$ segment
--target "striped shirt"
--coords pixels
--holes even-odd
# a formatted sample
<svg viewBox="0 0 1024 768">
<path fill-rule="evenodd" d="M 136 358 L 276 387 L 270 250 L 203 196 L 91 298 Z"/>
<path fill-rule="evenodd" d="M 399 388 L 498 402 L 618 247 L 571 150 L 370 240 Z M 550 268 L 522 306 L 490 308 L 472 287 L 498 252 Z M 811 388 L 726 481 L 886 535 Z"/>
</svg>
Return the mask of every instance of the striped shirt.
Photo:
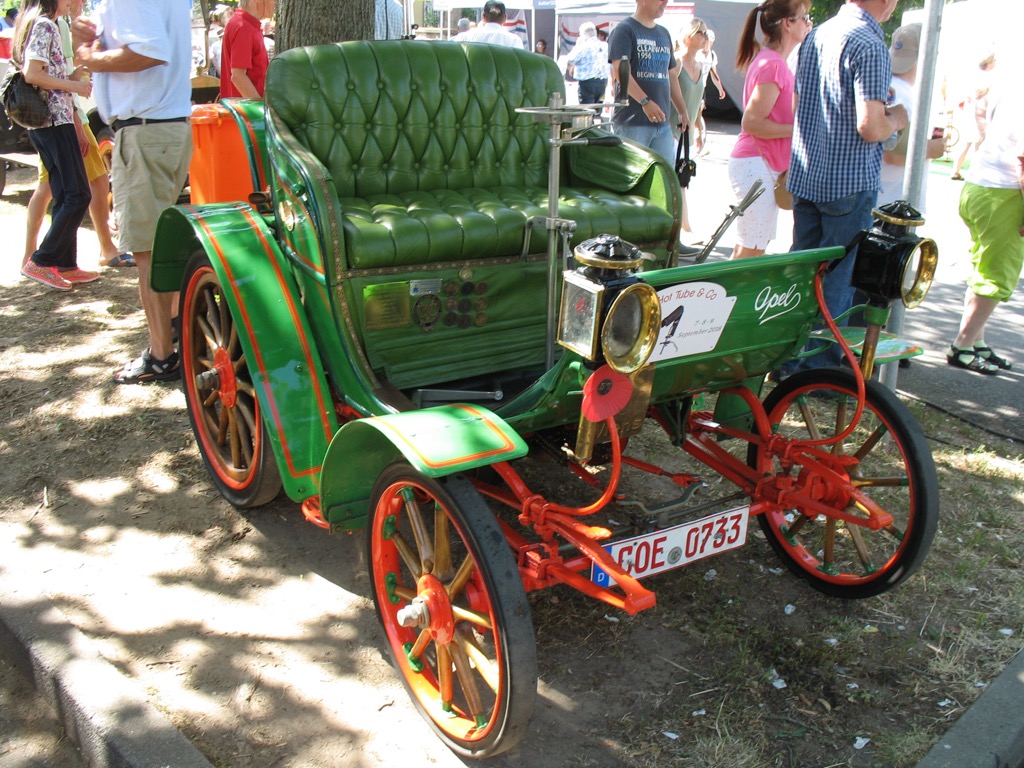
<svg viewBox="0 0 1024 768">
<path fill-rule="evenodd" d="M 881 28 L 875 19 L 856 4 L 848 3 L 841 7 L 837 15 L 811 32 L 800 48 L 796 77 L 797 104 L 788 187 L 796 196 L 814 202 L 829 202 L 861 192 L 879 189 L 882 157 L 881 142 L 866 143 L 857 131 L 857 103 L 863 101 L 886 101 L 891 81 L 891 61 Z"/>
</svg>

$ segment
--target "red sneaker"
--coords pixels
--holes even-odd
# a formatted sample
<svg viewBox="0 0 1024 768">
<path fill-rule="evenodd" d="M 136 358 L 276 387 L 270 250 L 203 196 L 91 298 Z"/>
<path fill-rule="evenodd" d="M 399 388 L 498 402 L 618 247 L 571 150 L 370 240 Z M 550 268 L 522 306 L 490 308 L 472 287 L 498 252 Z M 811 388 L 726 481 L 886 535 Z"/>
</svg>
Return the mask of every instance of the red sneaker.
<svg viewBox="0 0 1024 768">
<path fill-rule="evenodd" d="M 94 282 L 100 278 L 100 273 L 82 270 L 78 268 L 60 272 L 60 276 L 72 284 L 87 283 Z"/>
<path fill-rule="evenodd" d="M 73 288 L 73 284 L 62 276 L 57 267 L 43 267 L 38 265 L 30 259 L 21 267 L 21 273 L 30 279 L 57 290 L 66 291 L 71 291 Z"/>
</svg>

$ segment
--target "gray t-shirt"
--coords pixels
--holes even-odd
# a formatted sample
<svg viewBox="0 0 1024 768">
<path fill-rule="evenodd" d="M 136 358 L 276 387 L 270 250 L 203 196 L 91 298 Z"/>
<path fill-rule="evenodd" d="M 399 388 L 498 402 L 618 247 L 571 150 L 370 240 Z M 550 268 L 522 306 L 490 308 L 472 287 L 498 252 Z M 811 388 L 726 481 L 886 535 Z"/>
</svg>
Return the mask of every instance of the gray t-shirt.
<svg viewBox="0 0 1024 768">
<path fill-rule="evenodd" d="M 672 54 L 672 41 L 669 32 L 659 24 L 649 29 L 631 17 L 627 17 L 613 29 L 608 41 L 610 61 L 613 69 L 622 58 L 629 58 L 631 74 L 650 99 L 658 104 L 665 113 L 669 114 L 671 98 L 670 71 L 678 66 Z M 613 119 L 616 124 L 631 125 L 651 125 L 638 101 L 630 97 L 628 105 L 617 112 Z"/>
</svg>

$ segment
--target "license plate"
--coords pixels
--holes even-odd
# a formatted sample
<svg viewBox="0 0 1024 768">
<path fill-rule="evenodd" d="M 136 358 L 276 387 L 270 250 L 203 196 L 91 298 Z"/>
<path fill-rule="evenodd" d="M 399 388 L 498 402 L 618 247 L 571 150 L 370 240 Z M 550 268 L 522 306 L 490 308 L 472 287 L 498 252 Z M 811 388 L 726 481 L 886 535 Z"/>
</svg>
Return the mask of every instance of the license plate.
<svg viewBox="0 0 1024 768">
<path fill-rule="evenodd" d="M 637 580 L 680 567 L 704 558 L 740 547 L 745 543 L 750 506 L 744 506 L 694 521 L 607 545 L 605 549 L 624 570 Z M 595 565 L 592 569 L 591 580 L 600 586 L 609 587 L 616 583 L 607 572 Z"/>
</svg>

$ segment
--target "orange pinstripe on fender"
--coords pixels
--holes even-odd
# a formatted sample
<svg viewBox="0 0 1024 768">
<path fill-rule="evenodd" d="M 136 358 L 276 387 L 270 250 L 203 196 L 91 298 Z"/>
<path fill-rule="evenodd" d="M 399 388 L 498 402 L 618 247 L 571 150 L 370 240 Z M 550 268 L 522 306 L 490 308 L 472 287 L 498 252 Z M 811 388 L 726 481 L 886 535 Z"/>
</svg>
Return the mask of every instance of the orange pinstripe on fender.
<svg viewBox="0 0 1024 768">
<path fill-rule="evenodd" d="M 273 267 L 280 293 L 284 298 L 296 332 L 300 339 L 303 360 L 309 371 L 314 371 L 318 365 L 313 359 L 312 349 L 303 331 L 299 313 L 292 299 L 279 265 L 259 225 L 248 207 L 238 209 L 247 219 L 258 236 L 266 258 Z M 258 345 L 251 320 L 246 305 L 236 287 L 236 279 L 217 236 L 202 217 L 197 216 L 196 220 L 204 230 L 228 278 L 228 288 L 234 296 L 241 315 L 241 319 L 253 344 L 256 367 L 265 382 L 269 381 L 266 365 Z M 278 405 L 270 388 L 265 386 L 268 408 L 275 426 L 290 473 L 297 478 L 319 473 L 322 465 L 301 469 L 296 467 L 283 425 Z M 315 391 L 318 413 L 326 442 L 330 441 L 332 433 L 323 392 L 316 376 L 311 376 Z"/>
</svg>

